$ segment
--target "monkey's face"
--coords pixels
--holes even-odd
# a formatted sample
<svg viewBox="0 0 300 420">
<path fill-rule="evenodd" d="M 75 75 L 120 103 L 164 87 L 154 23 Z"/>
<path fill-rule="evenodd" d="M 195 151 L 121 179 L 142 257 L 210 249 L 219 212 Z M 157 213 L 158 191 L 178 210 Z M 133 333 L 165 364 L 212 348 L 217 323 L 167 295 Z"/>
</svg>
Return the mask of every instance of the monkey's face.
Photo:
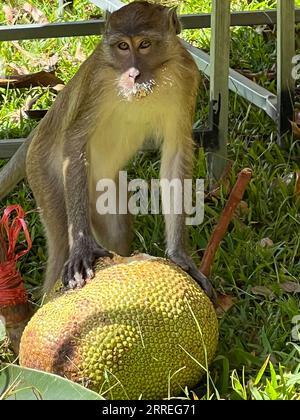
<svg viewBox="0 0 300 420">
<path fill-rule="evenodd" d="M 118 93 L 124 98 L 129 100 L 136 99 L 140 99 L 151 94 L 157 85 L 159 76 L 165 64 L 172 55 L 172 48 L 177 40 L 176 34 L 180 32 L 180 27 L 175 10 L 155 4 L 151 4 L 144 2 L 134 2 L 122 8 L 110 16 L 107 27 L 104 39 L 104 49 L 108 60 L 110 64 L 115 70 L 117 74 L 117 81 Z"/>
</svg>

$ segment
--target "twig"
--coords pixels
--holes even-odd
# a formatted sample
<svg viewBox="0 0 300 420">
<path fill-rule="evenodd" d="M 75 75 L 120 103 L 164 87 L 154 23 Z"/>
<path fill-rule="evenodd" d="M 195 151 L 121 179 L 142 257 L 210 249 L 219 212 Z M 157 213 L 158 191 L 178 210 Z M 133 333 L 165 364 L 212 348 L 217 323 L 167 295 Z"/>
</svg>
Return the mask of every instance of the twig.
<svg viewBox="0 0 300 420">
<path fill-rule="evenodd" d="M 232 219 L 234 213 L 243 196 L 249 182 L 250 182 L 252 175 L 252 171 L 248 168 L 244 168 L 239 174 L 236 183 L 231 192 L 227 203 L 222 213 L 218 223 L 213 232 L 204 254 L 201 265 L 200 270 L 204 275 L 209 276 L 215 255 L 220 243 L 227 231 L 229 224 Z"/>
</svg>

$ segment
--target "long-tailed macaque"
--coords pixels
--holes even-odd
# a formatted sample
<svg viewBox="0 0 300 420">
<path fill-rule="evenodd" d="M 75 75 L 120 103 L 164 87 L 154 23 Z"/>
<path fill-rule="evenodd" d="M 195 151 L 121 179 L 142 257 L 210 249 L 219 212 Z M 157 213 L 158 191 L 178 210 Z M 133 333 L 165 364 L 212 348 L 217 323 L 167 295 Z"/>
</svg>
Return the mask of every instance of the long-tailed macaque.
<svg viewBox="0 0 300 420">
<path fill-rule="evenodd" d="M 193 157 L 192 123 L 199 80 L 199 73 L 195 63 L 177 36 L 180 32 L 180 24 L 174 9 L 145 2 L 134 2 L 109 15 L 102 41 L 59 95 L 47 114 L 0 174 L 0 198 L 7 194 L 16 183 L 26 175 L 41 213 L 42 220 L 46 231 L 48 250 L 48 259 L 44 289 L 45 293 L 49 291 L 58 277 L 62 275 L 64 284 L 71 288 L 82 286 L 87 278 L 93 278 L 93 265 L 96 258 L 111 255 L 108 250 L 124 255 L 129 254 L 130 236 L 130 222 L 127 215 L 101 215 L 96 212 L 97 182 L 104 178 L 118 180 L 118 173 L 148 138 L 154 139 L 162 152 L 160 177 L 169 180 L 191 178 Z M 170 214 L 165 216 L 167 251 L 167 256 L 194 277 L 208 295 L 212 297 L 212 288 L 207 278 L 200 273 L 185 249 L 185 215 Z"/>
</svg>

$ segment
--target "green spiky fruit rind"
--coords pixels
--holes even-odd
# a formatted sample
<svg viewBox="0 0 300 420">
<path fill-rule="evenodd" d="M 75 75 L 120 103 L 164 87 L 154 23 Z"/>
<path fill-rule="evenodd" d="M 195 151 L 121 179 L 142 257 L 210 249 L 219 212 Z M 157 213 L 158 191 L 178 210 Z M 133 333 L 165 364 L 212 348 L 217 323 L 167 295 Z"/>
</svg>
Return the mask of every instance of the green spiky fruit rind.
<svg viewBox="0 0 300 420">
<path fill-rule="evenodd" d="M 94 279 L 81 289 L 67 292 L 56 297 L 37 311 L 26 328 L 22 337 L 20 349 L 20 365 L 59 374 L 83 384 L 110 399 L 159 399 L 177 395 L 187 386 L 191 388 L 195 386 L 204 372 L 201 366 L 207 367 L 214 355 L 218 339 L 218 324 L 215 312 L 210 301 L 193 279 L 175 265 L 163 259 L 138 260 L 131 259 L 129 263 L 122 263 L 98 270 Z"/>
</svg>

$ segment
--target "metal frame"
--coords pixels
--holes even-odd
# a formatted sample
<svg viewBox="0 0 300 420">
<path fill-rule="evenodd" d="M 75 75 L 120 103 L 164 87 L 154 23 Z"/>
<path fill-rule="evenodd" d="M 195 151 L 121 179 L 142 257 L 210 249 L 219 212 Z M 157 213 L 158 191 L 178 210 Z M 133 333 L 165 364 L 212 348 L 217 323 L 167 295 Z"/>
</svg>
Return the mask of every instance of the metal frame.
<svg viewBox="0 0 300 420">
<path fill-rule="evenodd" d="M 213 0 L 212 5 L 212 29 L 211 40 L 210 63 L 210 94 L 211 112 L 218 112 L 219 116 L 217 136 L 218 138 L 216 149 L 207 155 L 208 171 L 210 175 L 210 180 L 212 184 L 221 177 L 227 162 L 228 123 L 229 93 L 228 87 L 229 71 L 230 33 L 230 0 Z"/>
<path fill-rule="evenodd" d="M 95 19 L 75 22 L 63 22 L 47 24 L 9 25 L 4 25 L 0 26 L 0 41 L 6 41 L 32 39 L 40 39 L 90 35 L 96 35 L 100 33 L 104 27 L 105 19 Z M 277 10 L 267 10 L 265 11 L 250 12 L 248 11 L 231 13 L 230 26 L 251 26 L 268 24 L 273 25 L 277 23 Z M 179 16 L 182 23 L 183 29 L 202 29 L 211 27 L 211 14 L 197 14 L 191 15 L 188 14 Z M 300 9 L 295 9 L 295 22 L 300 24 Z"/>
<path fill-rule="evenodd" d="M 292 67 L 291 59 L 294 54 L 294 22 L 300 22 L 300 9 L 295 10 L 294 0 L 278 0 L 278 10 L 270 11 L 244 12 L 229 13 L 230 0 L 213 0 L 213 7 L 212 14 L 190 15 L 181 16 L 183 27 L 187 29 L 212 27 L 211 56 L 183 41 L 186 47 L 194 57 L 200 70 L 211 77 L 211 120 L 215 126 L 210 127 L 212 133 L 217 136 L 214 142 L 203 142 L 207 149 L 218 153 L 208 153 L 210 171 L 214 178 L 219 178 L 226 162 L 226 154 L 228 115 L 228 88 L 265 111 L 278 125 L 279 144 L 283 144 L 282 139 L 290 127 L 289 122 L 293 115 L 294 82 L 291 77 Z M 271 24 L 278 22 L 278 55 L 277 59 L 278 71 L 278 96 L 273 94 L 232 69 L 228 73 L 229 63 L 229 26 L 237 26 Z M 27 39 L 52 38 L 67 36 L 76 36 L 100 34 L 104 27 L 105 19 L 77 22 L 64 22 L 42 25 L 37 24 L 33 25 L 0 26 L 0 41 Z M 10 157 L 22 142 L 22 138 L 12 140 L 1 140 L 0 147 L 0 157 Z M 124 6 L 119 0 L 89 0 L 106 12 L 112 12 Z M 63 2 L 68 4 L 68 0 L 59 0 L 61 11 Z M 216 126 L 216 115 L 219 119 Z"/>
<path fill-rule="evenodd" d="M 284 147 L 286 140 L 286 135 L 290 130 L 290 120 L 293 120 L 294 94 L 295 86 L 295 82 L 292 77 L 292 60 L 295 54 L 295 30 L 294 26 L 295 18 L 295 4 L 294 0 L 277 0 L 277 18 L 278 22 L 277 41 L 277 78 L 278 100 L 278 130 L 279 136 L 278 140 L 280 145 Z"/>
</svg>

